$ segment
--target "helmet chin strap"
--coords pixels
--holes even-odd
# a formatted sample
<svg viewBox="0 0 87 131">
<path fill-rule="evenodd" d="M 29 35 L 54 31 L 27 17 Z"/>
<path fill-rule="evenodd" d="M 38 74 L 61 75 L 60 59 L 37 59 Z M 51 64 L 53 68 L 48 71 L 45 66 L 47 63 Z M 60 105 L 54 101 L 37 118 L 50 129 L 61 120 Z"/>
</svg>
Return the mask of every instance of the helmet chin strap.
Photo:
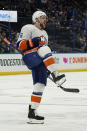
<svg viewBox="0 0 87 131">
<path fill-rule="evenodd" d="M 43 28 L 41 24 L 39 19 L 38 18 L 38 22 L 35 23 L 38 23 L 39 27 L 41 28 L 39 29 L 43 29 Z"/>
<path fill-rule="evenodd" d="M 39 20 L 38 22 L 36 22 L 40 28 L 41 29 L 43 29 L 41 24 Z"/>
<path fill-rule="evenodd" d="M 40 22 L 39 24 L 41 29 L 43 29 L 42 25 L 41 24 Z"/>
</svg>

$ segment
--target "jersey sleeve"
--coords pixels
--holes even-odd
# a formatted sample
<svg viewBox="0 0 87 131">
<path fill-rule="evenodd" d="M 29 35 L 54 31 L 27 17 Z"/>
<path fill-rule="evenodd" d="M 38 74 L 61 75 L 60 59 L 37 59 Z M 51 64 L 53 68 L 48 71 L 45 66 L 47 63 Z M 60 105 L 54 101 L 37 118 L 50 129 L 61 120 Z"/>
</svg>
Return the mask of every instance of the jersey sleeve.
<svg viewBox="0 0 87 131">
<path fill-rule="evenodd" d="M 22 51 L 27 49 L 29 46 L 28 44 L 30 43 L 31 48 L 33 45 L 32 44 L 34 43 L 30 42 L 29 43 L 29 39 L 31 39 L 32 35 L 32 31 L 31 26 L 27 25 L 26 25 L 24 26 L 23 26 L 19 35 L 19 37 L 17 41 L 17 45 L 16 48 Z"/>
<path fill-rule="evenodd" d="M 32 32 L 31 27 L 30 29 L 28 25 L 24 25 L 26 26 L 23 26 L 19 35 L 18 41 L 25 40 L 29 40 L 32 36 Z"/>
</svg>

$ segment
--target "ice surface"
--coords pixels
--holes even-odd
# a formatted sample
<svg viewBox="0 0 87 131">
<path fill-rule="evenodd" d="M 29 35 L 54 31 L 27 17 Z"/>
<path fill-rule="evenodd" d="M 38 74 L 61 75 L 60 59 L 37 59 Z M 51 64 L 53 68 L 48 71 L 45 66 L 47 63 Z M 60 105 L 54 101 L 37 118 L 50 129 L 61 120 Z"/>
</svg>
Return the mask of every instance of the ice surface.
<svg viewBox="0 0 87 131">
<path fill-rule="evenodd" d="M 30 75 L 24 75 L 4 76 L 0 76 L 0 131 L 48 131 L 87 131 L 87 72 L 69 72 L 71 73 L 66 73 L 65 72 L 67 81 L 64 85 L 66 87 L 73 88 L 77 88 L 81 89 L 79 94 L 65 92 L 59 88 L 57 88 L 55 84 L 48 79 L 48 83 L 44 91 L 43 98 L 40 106 L 38 110 L 39 113 L 45 116 L 45 123 L 41 125 L 41 124 L 35 125 L 37 124 L 27 124 L 28 120 L 27 116 L 28 112 L 28 106 L 30 102 L 30 98 L 33 88 L 32 80 L 32 76 Z"/>
</svg>

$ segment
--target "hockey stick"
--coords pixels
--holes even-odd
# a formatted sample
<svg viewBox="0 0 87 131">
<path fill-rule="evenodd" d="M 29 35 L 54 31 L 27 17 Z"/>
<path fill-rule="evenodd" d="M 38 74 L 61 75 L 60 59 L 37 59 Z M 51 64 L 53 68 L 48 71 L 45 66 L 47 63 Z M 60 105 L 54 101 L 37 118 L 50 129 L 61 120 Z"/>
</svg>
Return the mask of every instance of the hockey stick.
<svg viewBox="0 0 87 131">
<path fill-rule="evenodd" d="M 56 86 L 59 87 L 63 90 L 67 92 L 79 93 L 81 91 L 79 89 L 75 88 L 65 88 L 60 85 L 61 86 Z M 19 53 L 23 54 L 21 53 L 23 52 L 21 52 L 17 49 L 11 44 L 9 43 L 11 42 L 6 42 L 7 44 L 12 46 L 14 48 L 19 51 Z M 52 78 L 50 76 L 49 79 L 54 82 Z"/>
<path fill-rule="evenodd" d="M 75 88 L 66 88 L 60 85 L 61 86 L 56 86 L 59 87 L 63 90 L 63 91 L 75 93 L 79 93 L 81 91 L 79 89 Z M 54 82 L 52 78 L 51 77 L 47 77 L 53 82 Z"/>
</svg>

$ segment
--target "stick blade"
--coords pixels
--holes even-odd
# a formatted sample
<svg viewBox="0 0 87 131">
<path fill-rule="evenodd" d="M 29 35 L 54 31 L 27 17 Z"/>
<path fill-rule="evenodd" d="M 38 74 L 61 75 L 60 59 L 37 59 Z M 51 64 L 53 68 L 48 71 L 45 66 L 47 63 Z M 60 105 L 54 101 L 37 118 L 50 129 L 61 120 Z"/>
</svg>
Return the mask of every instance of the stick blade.
<svg viewBox="0 0 87 131">
<path fill-rule="evenodd" d="M 69 88 L 65 88 L 61 86 L 59 86 L 60 88 L 67 92 L 79 93 L 81 91 L 79 89 Z"/>
</svg>

